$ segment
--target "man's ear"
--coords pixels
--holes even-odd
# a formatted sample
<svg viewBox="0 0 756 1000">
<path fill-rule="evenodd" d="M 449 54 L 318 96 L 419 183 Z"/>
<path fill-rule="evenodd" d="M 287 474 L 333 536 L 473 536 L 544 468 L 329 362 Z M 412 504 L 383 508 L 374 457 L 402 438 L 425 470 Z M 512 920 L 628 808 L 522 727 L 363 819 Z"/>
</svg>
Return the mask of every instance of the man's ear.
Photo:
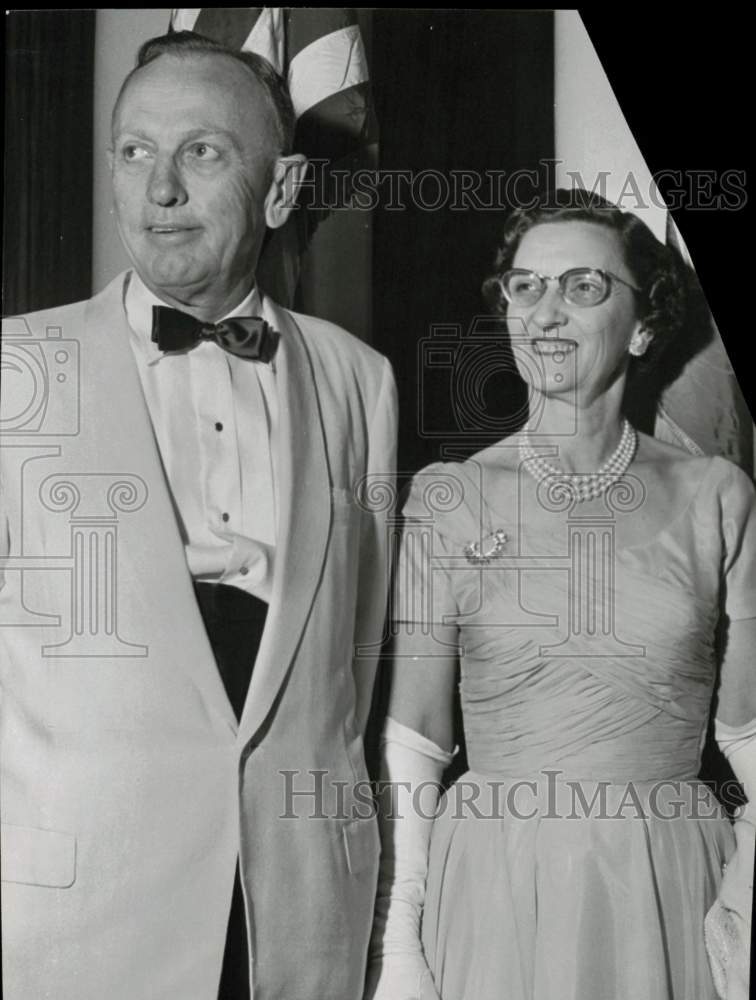
<svg viewBox="0 0 756 1000">
<path fill-rule="evenodd" d="M 111 147 L 106 150 L 107 161 L 109 170 L 112 174 L 114 163 L 114 151 Z"/>
<path fill-rule="evenodd" d="M 278 158 L 274 166 L 273 178 L 265 202 L 265 217 L 267 226 L 272 229 L 280 228 L 287 220 L 295 204 L 298 192 L 303 180 L 307 166 L 307 159 L 301 153 Z"/>
</svg>

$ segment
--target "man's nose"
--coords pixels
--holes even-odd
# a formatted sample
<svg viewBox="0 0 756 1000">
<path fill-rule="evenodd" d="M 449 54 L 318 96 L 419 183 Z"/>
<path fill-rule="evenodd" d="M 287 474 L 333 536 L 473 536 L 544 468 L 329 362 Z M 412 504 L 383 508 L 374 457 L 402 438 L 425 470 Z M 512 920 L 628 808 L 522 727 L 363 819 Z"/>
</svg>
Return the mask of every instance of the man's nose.
<svg viewBox="0 0 756 1000">
<path fill-rule="evenodd" d="M 561 326 L 566 324 L 568 318 L 565 309 L 565 305 L 558 282 L 549 280 L 543 295 L 538 302 L 532 315 L 532 320 L 539 328 L 544 329 L 555 326 Z"/>
<path fill-rule="evenodd" d="M 187 194 L 176 166 L 171 157 L 156 159 L 150 179 L 148 189 L 148 197 L 151 202 L 162 207 L 171 207 L 184 204 L 187 200 Z"/>
</svg>

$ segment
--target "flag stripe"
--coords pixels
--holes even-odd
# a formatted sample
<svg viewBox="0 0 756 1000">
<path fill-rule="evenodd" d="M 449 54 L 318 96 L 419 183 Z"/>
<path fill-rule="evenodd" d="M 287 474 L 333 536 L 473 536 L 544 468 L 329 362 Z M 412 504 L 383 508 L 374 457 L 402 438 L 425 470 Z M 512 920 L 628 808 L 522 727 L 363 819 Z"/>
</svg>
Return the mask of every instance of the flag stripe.
<svg viewBox="0 0 756 1000">
<path fill-rule="evenodd" d="M 310 158 L 326 158 L 332 162 L 338 160 L 355 151 L 356 147 L 376 142 L 378 138 L 378 128 L 370 96 L 369 83 L 361 83 L 331 95 L 312 107 L 298 120 L 295 139 L 296 150 L 305 151 Z"/>
<path fill-rule="evenodd" d="M 173 9 L 170 21 L 170 31 L 193 31 L 195 24 L 200 13 L 201 9 Z"/>
<path fill-rule="evenodd" d="M 281 8 L 271 8 L 265 7 L 242 46 L 243 51 L 256 53 L 267 59 L 280 75 L 285 77 L 285 34 L 283 28 L 283 13 Z"/>
<path fill-rule="evenodd" d="M 288 83 L 296 115 L 300 117 L 309 109 L 335 93 L 365 82 L 369 78 L 366 57 L 358 25 L 353 25 L 321 37 L 302 50 L 289 64 Z"/>
<path fill-rule="evenodd" d="M 286 29 L 287 39 L 287 55 L 290 62 L 304 49 L 323 36 L 356 24 L 356 16 L 353 9 L 343 8 L 293 8 L 288 10 Z"/>
<path fill-rule="evenodd" d="M 240 50 L 248 37 L 260 15 L 262 8 L 202 8 L 193 29 L 197 33 L 213 39 L 233 49 Z"/>
</svg>

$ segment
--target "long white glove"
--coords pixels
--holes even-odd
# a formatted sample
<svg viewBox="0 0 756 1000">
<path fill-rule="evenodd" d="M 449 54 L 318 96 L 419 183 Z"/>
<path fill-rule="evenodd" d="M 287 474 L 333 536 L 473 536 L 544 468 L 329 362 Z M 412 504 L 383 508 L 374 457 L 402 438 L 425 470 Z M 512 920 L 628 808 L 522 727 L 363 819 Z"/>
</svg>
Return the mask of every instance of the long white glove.
<svg viewBox="0 0 756 1000">
<path fill-rule="evenodd" d="M 388 717 L 383 733 L 380 808 L 379 819 L 382 843 L 382 851 L 373 929 L 370 946 L 365 1000 L 440 1000 L 424 957 L 420 936 L 420 925 L 428 866 L 429 841 L 439 797 L 439 782 L 453 755 L 444 751 L 431 741 Z"/>
<path fill-rule="evenodd" d="M 736 849 L 727 866 L 716 902 L 707 915 L 704 926 L 706 945 L 715 986 L 721 1000 L 748 1000 L 754 861 L 756 846 L 756 720 L 742 727 L 730 727 L 716 720 L 715 733 L 718 744 L 727 758 L 735 775 L 742 784 L 748 801 L 739 811 L 734 826 Z"/>
</svg>

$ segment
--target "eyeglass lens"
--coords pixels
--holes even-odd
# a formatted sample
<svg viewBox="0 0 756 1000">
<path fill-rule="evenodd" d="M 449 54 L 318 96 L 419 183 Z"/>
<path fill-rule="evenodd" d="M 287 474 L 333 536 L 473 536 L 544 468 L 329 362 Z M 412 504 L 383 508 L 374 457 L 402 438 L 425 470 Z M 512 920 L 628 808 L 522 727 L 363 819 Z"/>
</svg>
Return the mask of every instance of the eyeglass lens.
<svg viewBox="0 0 756 1000">
<path fill-rule="evenodd" d="M 608 296 L 610 289 L 608 277 L 601 271 L 586 268 L 567 271 L 558 278 L 562 296 L 570 304 L 589 307 L 600 304 Z M 530 306 L 538 302 L 546 291 L 547 279 L 531 271 L 516 271 L 508 271 L 502 278 L 504 292 L 509 301 L 518 306 Z"/>
</svg>

